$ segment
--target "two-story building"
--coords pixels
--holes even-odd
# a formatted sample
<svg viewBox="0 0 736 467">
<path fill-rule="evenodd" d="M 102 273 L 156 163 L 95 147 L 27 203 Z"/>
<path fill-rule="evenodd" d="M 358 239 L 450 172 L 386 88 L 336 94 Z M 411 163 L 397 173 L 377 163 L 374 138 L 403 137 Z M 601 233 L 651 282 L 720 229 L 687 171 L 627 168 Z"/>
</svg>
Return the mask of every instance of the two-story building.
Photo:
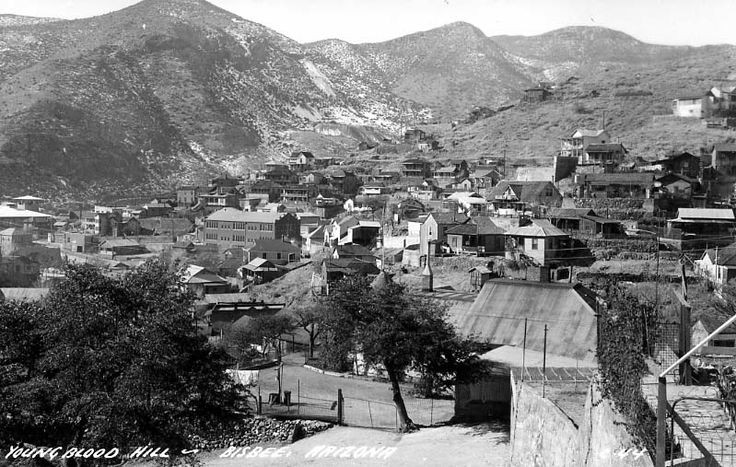
<svg viewBox="0 0 736 467">
<path fill-rule="evenodd" d="M 212 214 L 205 219 L 204 236 L 205 243 L 217 244 L 226 248 L 251 246 L 259 239 L 286 239 L 300 242 L 300 221 L 294 214 L 281 212 L 248 212 L 233 208 L 225 208 Z"/>
<path fill-rule="evenodd" d="M 431 165 L 429 161 L 423 159 L 417 158 L 405 160 L 402 164 L 401 172 L 404 177 L 416 177 L 425 178 L 431 176 Z"/>
<path fill-rule="evenodd" d="M 565 157 L 573 157 L 582 160 L 585 154 L 584 149 L 591 144 L 598 145 L 606 144 L 611 142 L 610 134 L 605 130 L 598 130 L 578 129 L 568 137 L 562 138 L 560 156 Z"/>
<path fill-rule="evenodd" d="M 311 168 L 314 164 L 315 157 L 311 152 L 303 151 L 295 151 L 297 152 L 292 152 L 288 162 L 288 166 L 290 170 L 297 172 L 302 172 Z"/>
</svg>

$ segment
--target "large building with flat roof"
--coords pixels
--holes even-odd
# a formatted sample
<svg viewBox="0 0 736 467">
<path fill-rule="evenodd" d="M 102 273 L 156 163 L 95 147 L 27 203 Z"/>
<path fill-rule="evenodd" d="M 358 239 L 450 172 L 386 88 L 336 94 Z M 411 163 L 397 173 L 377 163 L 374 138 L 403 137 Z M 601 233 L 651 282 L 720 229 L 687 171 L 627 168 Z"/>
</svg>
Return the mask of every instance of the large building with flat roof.
<svg viewBox="0 0 736 467">
<path fill-rule="evenodd" d="M 252 212 L 242 211 L 236 208 L 224 208 L 208 216 L 205 221 L 204 236 L 205 243 L 217 244 L 227 248 L 253 246 L 258 239 L 265 239 L 300 240 L 300 220 L 292 213 Z"/>
</svg>

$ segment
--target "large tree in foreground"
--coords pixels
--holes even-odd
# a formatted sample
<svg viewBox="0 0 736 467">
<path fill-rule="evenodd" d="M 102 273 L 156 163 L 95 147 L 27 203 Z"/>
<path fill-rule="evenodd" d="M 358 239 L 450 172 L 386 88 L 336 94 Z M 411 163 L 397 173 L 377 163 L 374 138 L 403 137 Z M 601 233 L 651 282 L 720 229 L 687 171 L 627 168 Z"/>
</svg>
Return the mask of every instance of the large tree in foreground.
<svg viewBox="0 0 736 467">
<path fill-rule="evenodd" d="M 400 383 L 407 369 L 413 368 L 433 377 L 444 385 L 452 385 L 460 379 L 473 379 L 481 375 L 483 366 L 470 350 L 471 346 L 457 335 L 453 327 L 447 320 L 446 310 L 428 298 L 409 294 L 402 285 L 388 281 L 379 286 L 373 286 L 368 278 L 352 277 L 341 281 L 331 288 L 327 305 L 322 316 L 321 325 L 329 337 L 326 342 L 337 343 L 336 347 L 327 346 L 324 352 L 340 351 L 349 345 L 354 351 L 361 352 L 367 365 L 379 365 L 384 367 L 391 385 L 395 405 L 399 415 L 400 431 L 411 431 L 417 428 L 409 416 L 402 396 Z"/>
<path fill-rule="evenodd" d="M 233 414 L 238 402 L 237 389 L 226 375 L 224 354 L 209 345 L 205 337 L 197 335 L 192 313 L 193 297 L 179 288 L 178 277 L 159 261 L 151 261 L 120 278 L 107 277 L 90 265 L 67 265 L 65 279 L 53 287 L 43 303 L 21 305 L 13 302 L 0 304 L 0 338 L 0 370 L 13 369 L 9 378 L 0 378 L 0 436 L 4 442 L 33 442 L 46 445 L 73 445 L 77 447 L 126 447 L 153 444 L 177 449 L 187 447 L 187 435 L 204 432 L 217 426 Z M 22 346 L 31 350 L 26 355 L 18 351 Z"/>
</svg>

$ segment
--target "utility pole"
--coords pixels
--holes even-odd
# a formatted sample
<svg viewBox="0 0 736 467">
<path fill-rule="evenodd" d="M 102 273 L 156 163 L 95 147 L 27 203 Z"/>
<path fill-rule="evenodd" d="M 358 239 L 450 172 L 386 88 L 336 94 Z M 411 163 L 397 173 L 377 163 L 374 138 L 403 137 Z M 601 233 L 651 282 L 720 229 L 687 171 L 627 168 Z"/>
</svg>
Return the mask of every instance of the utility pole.
<svg viewBox="0 0 736 467">
<path fill-rule="evenodd" d="M 543 398 L 547 397 L 546 396 L 546 354 L 547 336 L 548 328 L 547 324 L 545 324 L 544 329 L 544 333 L 543 356 Z"/>
</svg>

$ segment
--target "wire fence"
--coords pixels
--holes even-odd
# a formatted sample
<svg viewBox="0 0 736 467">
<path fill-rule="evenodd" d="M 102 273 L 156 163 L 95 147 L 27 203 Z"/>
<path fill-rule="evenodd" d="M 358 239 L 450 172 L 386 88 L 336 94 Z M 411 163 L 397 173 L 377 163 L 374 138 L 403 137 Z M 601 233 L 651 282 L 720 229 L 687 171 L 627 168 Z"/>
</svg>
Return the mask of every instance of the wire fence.
<svg viewBox="0 0 736 467">
<path fill-rule="evenodd" d="M 398 410 L 393 402 L 371 400 L 353 397 L 344 397 L 344 418 L 343 423 L 349 426 L 355 426 L 380 429 L 398 430 L 400 426 Z M 449 422 L 454 415 L 454 400 L 448 399 L 424 399 L 405 397 L 404 402 L 409 417 L 416 424 L 422 426 L 431 426 L 443 424 Z"/>
</svg>

